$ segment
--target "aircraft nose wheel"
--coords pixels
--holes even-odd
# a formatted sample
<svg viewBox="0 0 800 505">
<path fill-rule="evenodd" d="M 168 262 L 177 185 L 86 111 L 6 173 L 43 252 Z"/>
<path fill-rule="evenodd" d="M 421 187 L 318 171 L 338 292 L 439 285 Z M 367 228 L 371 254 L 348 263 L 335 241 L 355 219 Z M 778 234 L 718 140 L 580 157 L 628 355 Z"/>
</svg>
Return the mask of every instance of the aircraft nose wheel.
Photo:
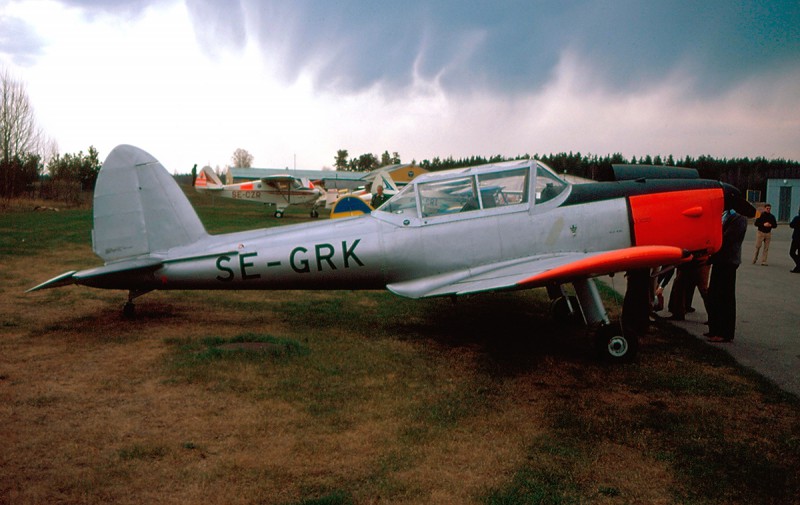
<svg viewBox="0 0 800 505">
<path fill-rule="evenodd" d="M 310 213 L 310 217 L 313 218 L 318 218 L 319 216 L 319 214 L 317 210 L 316 209 L 312 209 Z"/>
<path fill-rule="evenodd" d="M 603 325 L 598 328 L 595 338 L 596 349 L 600 357 L 610 362 L 629 362 L 634 359 L 638 351 L 638 338 L 632 334 L 623 332 L 620 323 L 614 323 Z"/>
<path fill-rule="evenodd" d="M 274 216 L 276 218 L 282 218 L 283 216 L 283 212 L 281 211 L 275 211 Z"/>
</svg>

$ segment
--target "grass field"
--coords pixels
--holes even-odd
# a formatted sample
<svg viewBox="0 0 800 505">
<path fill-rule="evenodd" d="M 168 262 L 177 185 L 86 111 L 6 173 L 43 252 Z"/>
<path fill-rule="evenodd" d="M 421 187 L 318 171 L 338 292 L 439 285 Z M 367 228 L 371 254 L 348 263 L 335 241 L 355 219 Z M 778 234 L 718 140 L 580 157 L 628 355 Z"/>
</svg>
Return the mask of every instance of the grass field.
<svg viewBox="0 0 800 505">
<path fill-rule="evenodd" d="M 447 299 L 407 300 L 382 292 L 153 292 L 137 300 L 137 320 L 120 317 L 126 293 L 74 287 L 24 294 L 24 290 L 67 270 L 99 265 L 90 245 L 91 209 L 36 212 L 19 205 L 3 208 L 0 224 L 0 504 L 66 503 L 349 504 L 800 504 L 800 403 L 756 374 L 740 368 L 729 356 L 668 325 L 653 328 L 643 340 L 637 364 L 606 366 L 594 360 L 585 329 L 552 323 L 544 290 L 467 297 L 454 303 Z M 204 198 L 189 193 L 210 233 L 306 221 L 306 209 L 290 210 L 281 221 L 259 206 Z M 609 299 L 609 310 L 618 311 L 618 303 Z"/>
</svg>

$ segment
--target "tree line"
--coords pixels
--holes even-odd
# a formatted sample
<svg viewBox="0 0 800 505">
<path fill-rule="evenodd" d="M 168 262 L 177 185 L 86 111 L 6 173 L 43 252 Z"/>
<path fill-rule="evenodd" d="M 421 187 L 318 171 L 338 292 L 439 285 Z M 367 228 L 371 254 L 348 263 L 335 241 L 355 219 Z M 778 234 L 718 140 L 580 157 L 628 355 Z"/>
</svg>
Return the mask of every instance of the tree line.
<svg viewBox="0 0 800 505">
<path fill-rule="evenodd" d="M 610 180 L 613 164 L 635 164 L 691 168 L 696 169 L 701 178 L 717 180 L 733 185 L 742 190 L 758 190 L 765 194 L 767 179 L 800 179 L 800 162 L 786 159 L 769 159 L 762 157 L 748 158 L 716 158 L 709 155 L 702 155 L 698 157 L 687 156 L 677 159 L 671 154 L 664 157 L 647 155 L 628 158 L 620 153 L 603 155 L 560 152 L 548 154 L 526 154 L 509 157 L 498 154 L 486 157 L 478 155 L 460 158 L 449 157 L 445 158 L 436 157 L 412 163 L 430 171 L 445 170 L 498 162 L 529 159 L 533 158 L 546 164 L 559 174 L 565 174 L 595 180 Z M 373 154 L 362 155 L 345 162 L 348 150 L 339 150 L 335 158 L 337 169 L 358 170 L 369 170 L 394 163 L 400 163 L 400 155 L 394 152 L 392 163 L 386 162 L 380 163 L 374 162 L 363 164 L 361 160 L 378 160 Z M 385 151 L 384 162 L 389 151 Z M 361 168 L 364 164 L 368 168 Z"/>
</svg>

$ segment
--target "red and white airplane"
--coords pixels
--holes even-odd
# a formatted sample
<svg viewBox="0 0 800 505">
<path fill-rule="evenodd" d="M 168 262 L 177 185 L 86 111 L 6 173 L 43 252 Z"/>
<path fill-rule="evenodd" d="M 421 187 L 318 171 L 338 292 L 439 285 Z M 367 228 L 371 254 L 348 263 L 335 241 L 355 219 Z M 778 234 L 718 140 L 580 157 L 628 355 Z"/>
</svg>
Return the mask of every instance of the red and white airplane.
<svg viewBox="0 0 800 505">
<path fill-rule="evenodd" d="M 755 212 L 734 187 L 717 181 L 699 179 L 696 171 L 667 167 L 617 166 L 615 181 L 583 184 L 568 184 L 543 163 L 535 160 L 507 162 L 419 175 L 377 210 L 357 216 L 210 236 L 176 182 L 155 158 L 137 147 L 122 145 L 111 151 L 98 176 L 94 198 L 93 250 L 105 264 L 88 270 L 66 272 L 29 290 L 33 291 L 75 284 L 129 291 L 124 313 L 133 316 L 133 299 L 153 290 L 230 289 L 386 289 L 402 297 L 421 298 L 546 287 L 559 312 L 580 314 L 586 324 L 595 329 L 597 349 L 611 361 L 627 360 L 636 354 L 638 335 L 610 321 L 593 278 L 613 273 L 676 265 L 712 254 L 721 247 L 723 210 L 732 208 L 751 217 Z M 572 283 L 576 297 L 567 297 L 563 285 Z"/>
<path fill-rule="evenodd" d="M 325 192 L 306 178 L 298 178 L 287 173 L 267 176 L 256 180 L 227 185 L 223 183 L 210 167 L 204 167 L 196 179 L 194 188 L 199 192 L 206 192 L 222 197 L 255 202 L 276 206 L 274 216 L 278 218 L 282 217 L 286 208 L 291 205 L 311 205 L 310 213 L 311 217 L 319 217 L 318 204 Z"/>
</svg>

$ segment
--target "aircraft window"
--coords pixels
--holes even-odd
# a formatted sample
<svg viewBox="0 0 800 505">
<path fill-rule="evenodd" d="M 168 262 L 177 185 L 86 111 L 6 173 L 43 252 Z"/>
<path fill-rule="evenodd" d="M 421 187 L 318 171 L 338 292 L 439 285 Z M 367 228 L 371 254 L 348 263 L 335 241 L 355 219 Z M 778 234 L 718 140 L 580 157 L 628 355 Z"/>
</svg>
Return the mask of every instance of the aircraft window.
<svg viewBox="0 0 800 505">
<path fill-rule="evenodd" d="M 527 200 L 527 184 L 529 168 L 522 168 L 508 171 L 485 174 L 479 176 L 479 183 L 483 207 L 487 208 L 525 203 Z"/>
<path fill-rule="evenodd" d="M 537 165 L 536 182 L 536 203 L 544 202 L 553 199 L 566 189 L 567 186 L 565 182 L 558 178 L 555 174 L 541 166 Z"/>
<path fill-rule="evenodd" d="M 472 177 L 463 177 L 463 178 L 444 180 L 418 184 L 423 217 L 429 217 L 444 214 L 464 211 L 475 210 L 479 208 Z"/>
<path fill-rule="evenodd" d="M 415 217 L 417 213 L 416 210 L 416 195 L 414 190 L 415 186 L 410 184 L 401 189 L 402 190 L 389 200 L 379 207 L 381 211 L 399 214 L 406 214 Z"/>
</svg>

